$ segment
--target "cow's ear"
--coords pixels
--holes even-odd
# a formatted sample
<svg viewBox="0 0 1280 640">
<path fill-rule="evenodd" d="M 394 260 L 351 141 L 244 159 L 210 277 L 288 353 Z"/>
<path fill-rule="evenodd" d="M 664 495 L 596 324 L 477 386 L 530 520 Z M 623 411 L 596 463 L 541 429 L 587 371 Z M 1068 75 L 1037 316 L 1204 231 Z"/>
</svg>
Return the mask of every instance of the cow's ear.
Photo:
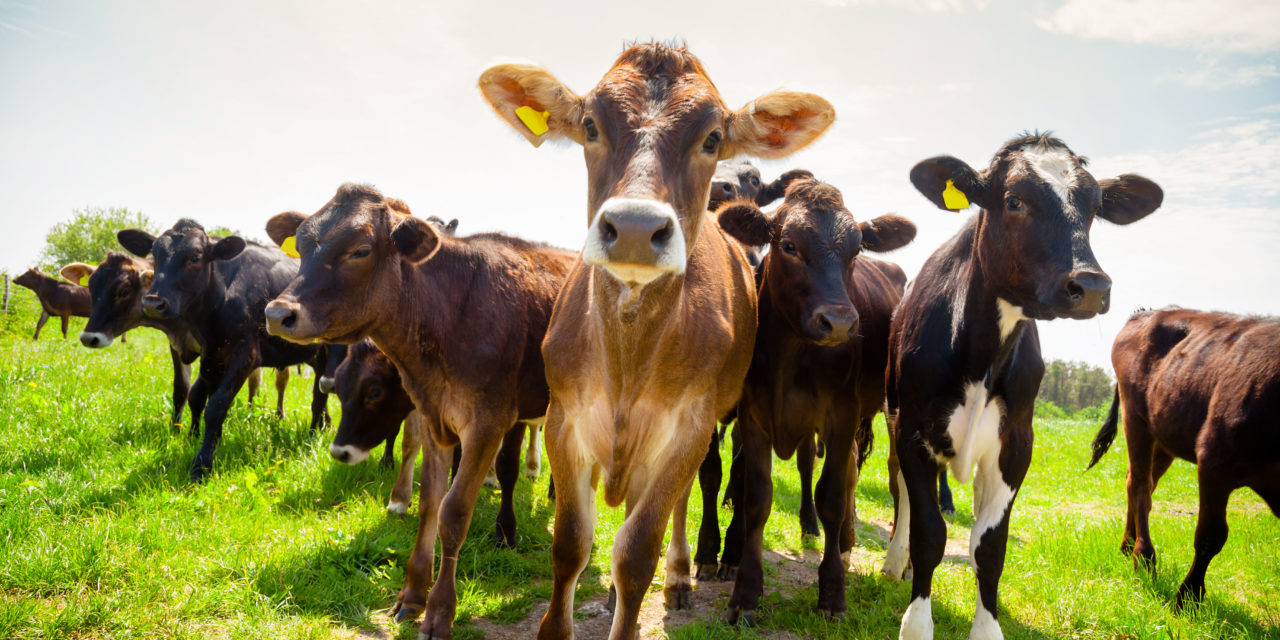
<svg viewBox="0 0 1280 640">
<path fill-rule="evenodd" d="M 60 275 L 65 279 L 74 284 L 79 285 L 94 273 L 97 267 L 80 262 L 74 262 L 64 266 L 60 271 Z"/>
<path fill-rule="evenodd" d="M 1102 191 L 1102 207 L 1099 216 L 1115 224 L 1126 225 L 1141 219 L 1153 212 L 1162 205 L 1163 191 L 1155 182 L 1136 174 L 1124 174 L 1116 178 L 1099 180 L 1098 184 Z"/>
<path fill-rule="evenodd" d="M 452 235 L 456 235 L 456 230 L 459 223 L 458 219 L 454 218 L 447 223 L 444 228 L 445 233 Z"/>
<path fill-rule="evenodd" d="M 145 291 L 149 289 L 154 279 L 154 271 L 151 269 L 144 269 L 139 274 L 139 280 L 141 288 Z"/>
<path fill-rule="evenodd" d="M 119 230 L 116 235 L 117 239 L 121 246 L 134 255 L 144 258 L 150 253 L 155 240 L 154 236 L 140 229 L 132 228 Z"/>
<path fill-rule="evenodd" d="M 241 238 L 237 236 L 230 236 L 219 241 L 212 247 L 211 254 L 212 259 L 217 260 L 230 260 L 241 254 L 246 246 L 246 242 Z"/>
<path fill-rule="evenodd" d="M 754 247 L 769 244 L 773 238 L 773 229 L 769 219 L 754 203 L 748 200 L 737 200 L 723 204 L 716 212 L 718 222 L 723 230 L 729 235 L 745 245 Z"/>
<path fill-rule="evenodd" d="M 762 207 L 770 204 L 780 198 L 784 197 L 788 186 L 793 181 L 799 179 L 814 179 L 814 174 L 808 170 L 800 169 L 794 169 L 784 173 L 775 180 L 764 187 L 757 195 L 755 200 L 756 204 Z"/>
<path fill-rule="evenodd" d="M 280 247 L 287 238 L 296 236 L 298 227 L 310 216 L 294 211 L 289 211 L 275 215 L 268 220 L 265 229 L 270 239 Z"/>
<path fill-rule="evenodd" d="M 988 182 L 966 163 L 951 156 L 939 156 L 922 161 L 913 167 L 910 173 L 910 181 L 920 192 L 940 209 L 951 211 L 965 210 L 973 202 L 981 204 L 987 201 Z"/>
<path fill-rule="evenodd" d="M 429 224 L 419 219 L 405 216 L 394 227 L 391 234 L 393 242 L 401 255 L 408 261 L 412 263 L 418 263 L 426 260 L 433 256 L 440 246 L 440 237 L 438 232 Z"/>
<path fill-rule="evenodd" d="M 758 98 L 729 116 L 726 144 L 720 146 L 720 159 L 726 159 L 741 154 L 768 159 L 785 157 L 808 145 L 824 133 L 835 120 L 835 108 L 825 99 L 814 94 L 790 91 L 775 91 Z"/>
<path fill-rule="evenodd" d="M 859 224 L 862 235 L 862 247 L 868 251 L 883 252 L 892 251 L 907 245 L 915 238 L 917 230 L 915 225 L 907 219 L 894 214 L 886 214 L 869 221 L 865 221 Z"/>
<path fill-rule="evenodd" d="M 546 140 L 569 139 L 581 144 L 586 139 L 582 121 L 584 113 L 582 98 L 572 92 L 549 72 L 539 66 L 518 64 L 504 64 L 488 68 L 479 78 L 478 85 L 482 95 L 499 116 L 537 148 Z"/>
</svg>

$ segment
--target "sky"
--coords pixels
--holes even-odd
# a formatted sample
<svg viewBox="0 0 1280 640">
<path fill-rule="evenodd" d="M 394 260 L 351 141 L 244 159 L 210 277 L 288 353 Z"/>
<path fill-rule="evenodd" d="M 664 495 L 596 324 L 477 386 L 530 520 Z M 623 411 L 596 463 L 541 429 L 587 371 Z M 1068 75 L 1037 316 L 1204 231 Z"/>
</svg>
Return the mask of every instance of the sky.
<svg viewBox="0 0 1280 640">
<path fill-rule="evenodd" d="M 409 203 L 416 215 L 460 219 L 460 234 L 495 230 L 576 249 L 582 246 L 587 225 L 585 163 L 576 144 L 532 146 L 493 114 L 475 87 L 479 73 L 493 64 L 516 61 L 540 63 L 580 95 L 593 87 L 629 40 L 683 40 L 701 60 L 731 108 L 778 88 L 815 92 L 834 103 L 838 120 L 823 138 L 792 157 L 759 163 L 766 178 L 803 167 L 842 190 L 849 210 L 861 220 L 896 211 L 920 228 L 914 244 L 887 256 L 910 274 L 976 210 L 956 214 L 938 210 L 910 186 L 908 171 L 923 158 L 950 153 L 981 169 L 1005 140 L 1028 130 L 1051 130 L 1090 161 L 1095 178 L 1140 172 L 1165 189 L 1164 206 L 1146 219 L 1123 228 L 1099 220 L 1092 229 L 1094 252 L 1114 283 L 1111 313 L 1089 320 L 1039 323 L 1045 357 L 1085 361 L 1110 370 L 1110 344 L 1131 310 L 1171 305 L 1280 316 L 1280 163 L 1280 3 L 1273 0 L 829 0 L 702 2 L 374 2 L 284 1 L 154 2 L 0 1 L 0 268 L 17 272 L 35 263 L 47 229 L 82 207 L 125 207 L 143 212 L 165 228 L 183 216 L 262 239 L 265 220 L 283 210 L 316 211 L 343 182 L 365 182 Z"/>
</svg>

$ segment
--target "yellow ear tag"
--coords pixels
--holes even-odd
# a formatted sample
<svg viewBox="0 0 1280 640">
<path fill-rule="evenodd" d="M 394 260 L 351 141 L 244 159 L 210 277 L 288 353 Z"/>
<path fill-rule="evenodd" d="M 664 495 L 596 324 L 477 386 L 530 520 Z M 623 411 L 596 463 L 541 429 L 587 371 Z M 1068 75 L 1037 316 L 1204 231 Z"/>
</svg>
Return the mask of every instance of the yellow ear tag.
<svg viewBox="0 0 1280 640">
<path fill-rule="evenodd" d="M 87 275 L 83 276 L 79 279 L 79 284 L 82 286 L 86 286 L 87 288 L 88 284 L 89 277 L 90 276 Z"/>
<path fill-rule="evenodd" d="M 528 106 L 521 106 L 514 111 L 518 117 L 533 134 L 540 135 L 546 133 L 549 129 L 547 122 L 549 115 L 548 111 L 539 112 Z"/>
<path fill-rule="evenodd" d="M 301 258 L 296 249 L 296 236 L 291 236 L 283 240 L 280 246 L 281 250 L 287 255 L 294 258 Z"/>
<path fill-rule="evenodd" d="M 955 186 L 952 180 L 948 179 L 945 187 L 942 193 L 944 204 L 947 208 L 955 211 L 966 209 L 971 205 L 964 193 Z"/>
</svg>

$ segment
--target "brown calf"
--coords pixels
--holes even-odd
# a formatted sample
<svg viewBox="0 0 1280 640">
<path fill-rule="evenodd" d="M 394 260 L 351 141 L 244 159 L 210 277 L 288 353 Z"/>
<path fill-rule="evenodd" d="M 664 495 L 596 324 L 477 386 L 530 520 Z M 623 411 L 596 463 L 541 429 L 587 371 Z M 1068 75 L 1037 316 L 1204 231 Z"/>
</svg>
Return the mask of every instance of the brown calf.
<svg viewBox="0 0 1280 640">
<path fill-rule="evenodd" d="M 1093 467 L 1109 447 L 1117 432 L 1118 411 L 1123 418 L 1130 465 L 1127 484 L 1128 508 L 1121 551 L 1154 568 L 1155 552 L 1148 525 L 1154 489 L 1175 457 L 1197 464 L 1200 502 L 1193 563 L 1177 594 L 1177 607 L 1204 599 L 1207 564 L 1222 550 L 1227 538 L 1226 508 L 1230 494 L 1239 487 L 1251 487 L 1280 517 L 1280 429 L 1276 429 L 1280 408 L 1280 320 L 1174 308 L 1135 313 L 1116 337 L 1111 355 L 1117 378 L 1117 393 L 1108 418 L 1094 442 Z"/>
<path fill-rule="evenodd" d="M 548 393 L 540 347 L 556 295 L 575 257 L 571 252 L 491 233 L 454 239 L 419 219 L 398 213 L 382 195 L 369 187 L 344 184 L 315 216 L 289 212 L 275 216 L 267 225 L 268 234 L 278 243 L 293 235 L 303 262 L 296 278 L 266 309 L 268 331 L 291 340 L 354 343 L 367 336 L 394 362 L 416 407 L 427 417 L 430 440 L 443 449 L 460 445 L 463 454 L 455 480 L 442 501 L 444 472 L 431 462 L 438 456 L 424 455 L 419 532 L 396 607 L 398 620 L 411 619 L 426 608 L 421 633 L 428 638 L 449 637 L 456 607 L 455 576 L 459 548 L 465 537 L 479 490 L 505 436 L 518 421 L 543 417 L 547 409 Z M 442 558 L 438 580 L 430 584 L 437 515 Z"/>
<path fill-rule="evenodd" d="M 30 269 L 13 279 L 14 283 L 32 290 L 40 301 L 42 312 L 37 323 L 33 339 L 38 340 L 41 329 L 51 316 L 60 317 L 62 336 L 66 338 L 70 316 L 88 317 L 91 311 L 91 305 L 88 289 L 68 283 L 61 282 L 35 269 Z"/>
<path fill-rule="evenodd" d="M 669 606 L 687 607 L 691 588 L 689 550 L 683 526 L 691 484 L 707 450 L 715 422 L 738 401 L 755 337 L 755 295 L 751 271 L 742 251 L 706 212 L 710 182 L 718 161 L 741 153 L 782 158 L 817 138 L 835 118 L 831 104 L 815 95 L 780 91 L 764 95 L 736 112 L 727 108 L 698 60 L 684 48 L 650 44 L 629 47 L 592 91 L 579 97 L 541 67 L 503 64 L 483 72 L 479 88 L 498 114 L 537 146 L 546 139 L 567 139 L 584 145 L 588 176 L 587 217 L 589 228 L 583 253 L 559 296 L 543 348 L 551 399 L 546 426 L 546 444 L 557 492 L 553 553 L 553 597 L 539 629 L 539 638 L 572 638 L 574 586 L 590 554 L 594 527 L 596 484 L 603 479 L 605 500 L 611 507 L 626 502 L 626 516 L 613 544 L 612 573 L 617 603 L 610 638 L 634 638 L 640 605 L 655 570 L 668 517 L 674 522 L 667 562 L 665 595 Z"/>
<path fill-rule="evenodd" d="M 730 552 L 741 554 L 741 566 L 729 605 L 729 622 L 751 622 L 764 587 L 762 559 L 764 527 L 772 505 L 771 454 L 787 460 L 803 445 L 812 445 L 815 433 L 826 446 L 827 459 L 816 489 L 817 514 L 823 526 L 825 549 L 818 573 L 818 611 L 836 617 L 847 609 L 844 586 L 848 555 L 854 543 L 854 491 L 858 474 L 859 440 L 868 440 L 871 421 L 883 405 L 890 318 L 903 293 L 907 277 L 897 265 L 858 255 L 863 250 L 882 252 L 902 248 L 915 237 L 915 225 L 897 216 L 885 215 L 868 222 L 856 223 L 835 187 L 806 178 L 788 187 L 784 204 L 772 215 L 763 214 L 752 202 L 728 204 L 718 213 L 722 228 L 747 245 L 771 244 L 763 263 L 759 302 L 759 331 L 741 402 L 737 435 L 742 441 L 743 495 L 735 498 L 733 531 L 741 531 L 744 540 L 726 543 L 725 565 L 738 566 Z"/>
</svg>

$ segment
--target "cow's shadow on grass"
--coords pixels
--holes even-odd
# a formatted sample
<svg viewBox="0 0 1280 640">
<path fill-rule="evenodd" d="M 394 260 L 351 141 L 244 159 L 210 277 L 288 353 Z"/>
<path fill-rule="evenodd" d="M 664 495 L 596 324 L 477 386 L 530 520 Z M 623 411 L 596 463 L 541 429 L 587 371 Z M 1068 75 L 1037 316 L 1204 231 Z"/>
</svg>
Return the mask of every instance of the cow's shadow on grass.
<svg viewBox="0 0 1280 640">
<path fill-rule="evenodd" d="M 263 569 L 256 582 L 257 590 L 277 604 L 307 613 L 331 617 L 354 627 L 371 628 L 374 614 L 388 610 L 396 601 L 418 525 L 417 487 L 409 515 L 382 514 L 366 526 L 353 530 L 324 532 L 318 540 L 300 541 L 296 552 Z M 495 489 L 484 488 L 479 495 L 468 534 L 459 555 L 457 575 L 457 625 L 464 628 L 471 617 L 481 617 L 497 623 L 521 621 L 533 605 L 551 596 L 550 571 L 551 524 L 555 504 L 547 499 L 545 477 L 535 484 L 521 477 L 516 490 L 517 545 L 515 549 L 496 549 L 494 528 L 501 495 Z M 316 487 L 282 497 L 281 507 L 305 510 L 325 510 L 357 495 L 373 491 L 383 498 L 394 480 L 395 470 L 381 468 L 375 459 L 353 468 L 335 464 Z M 583 599 L 601 592 L 599 571 L 589 564 L 580 578 L 578 596 Z M 363 477 L 362 466 L 381 476 L 376 484 L 352 482 L 351 477 Z M 438 568 L 440 554 L 437 542 L 436 563 Z"/>
<path fill-rule="evenodd" d="M 1207 593 L 1203 602 L 1198 605 L 1189 605 L 1179 612 L 1175 610 L 1177 593 L 1189 565 L 1160 560 L 1154 572 L 1144 568 L 1133 567 L 1134 576 L 1143 592 L 1155 601 L 1162 602 L 1165 610 L 1169 615 L 1191 619 L 1202 619 L 1219 621 L 1222 629 L 1240 630 L 1247 631 L 1247 637 L 1277 637 L 1280 632 L 1280 624 L 1265 625 L 1237 603 L 1218 596 L 1214 589 L 1212 564 L 1206 584 Z M 1131 565 L 1131 559 L 1118 556 L 1116 560 Z"/>
</svg>

